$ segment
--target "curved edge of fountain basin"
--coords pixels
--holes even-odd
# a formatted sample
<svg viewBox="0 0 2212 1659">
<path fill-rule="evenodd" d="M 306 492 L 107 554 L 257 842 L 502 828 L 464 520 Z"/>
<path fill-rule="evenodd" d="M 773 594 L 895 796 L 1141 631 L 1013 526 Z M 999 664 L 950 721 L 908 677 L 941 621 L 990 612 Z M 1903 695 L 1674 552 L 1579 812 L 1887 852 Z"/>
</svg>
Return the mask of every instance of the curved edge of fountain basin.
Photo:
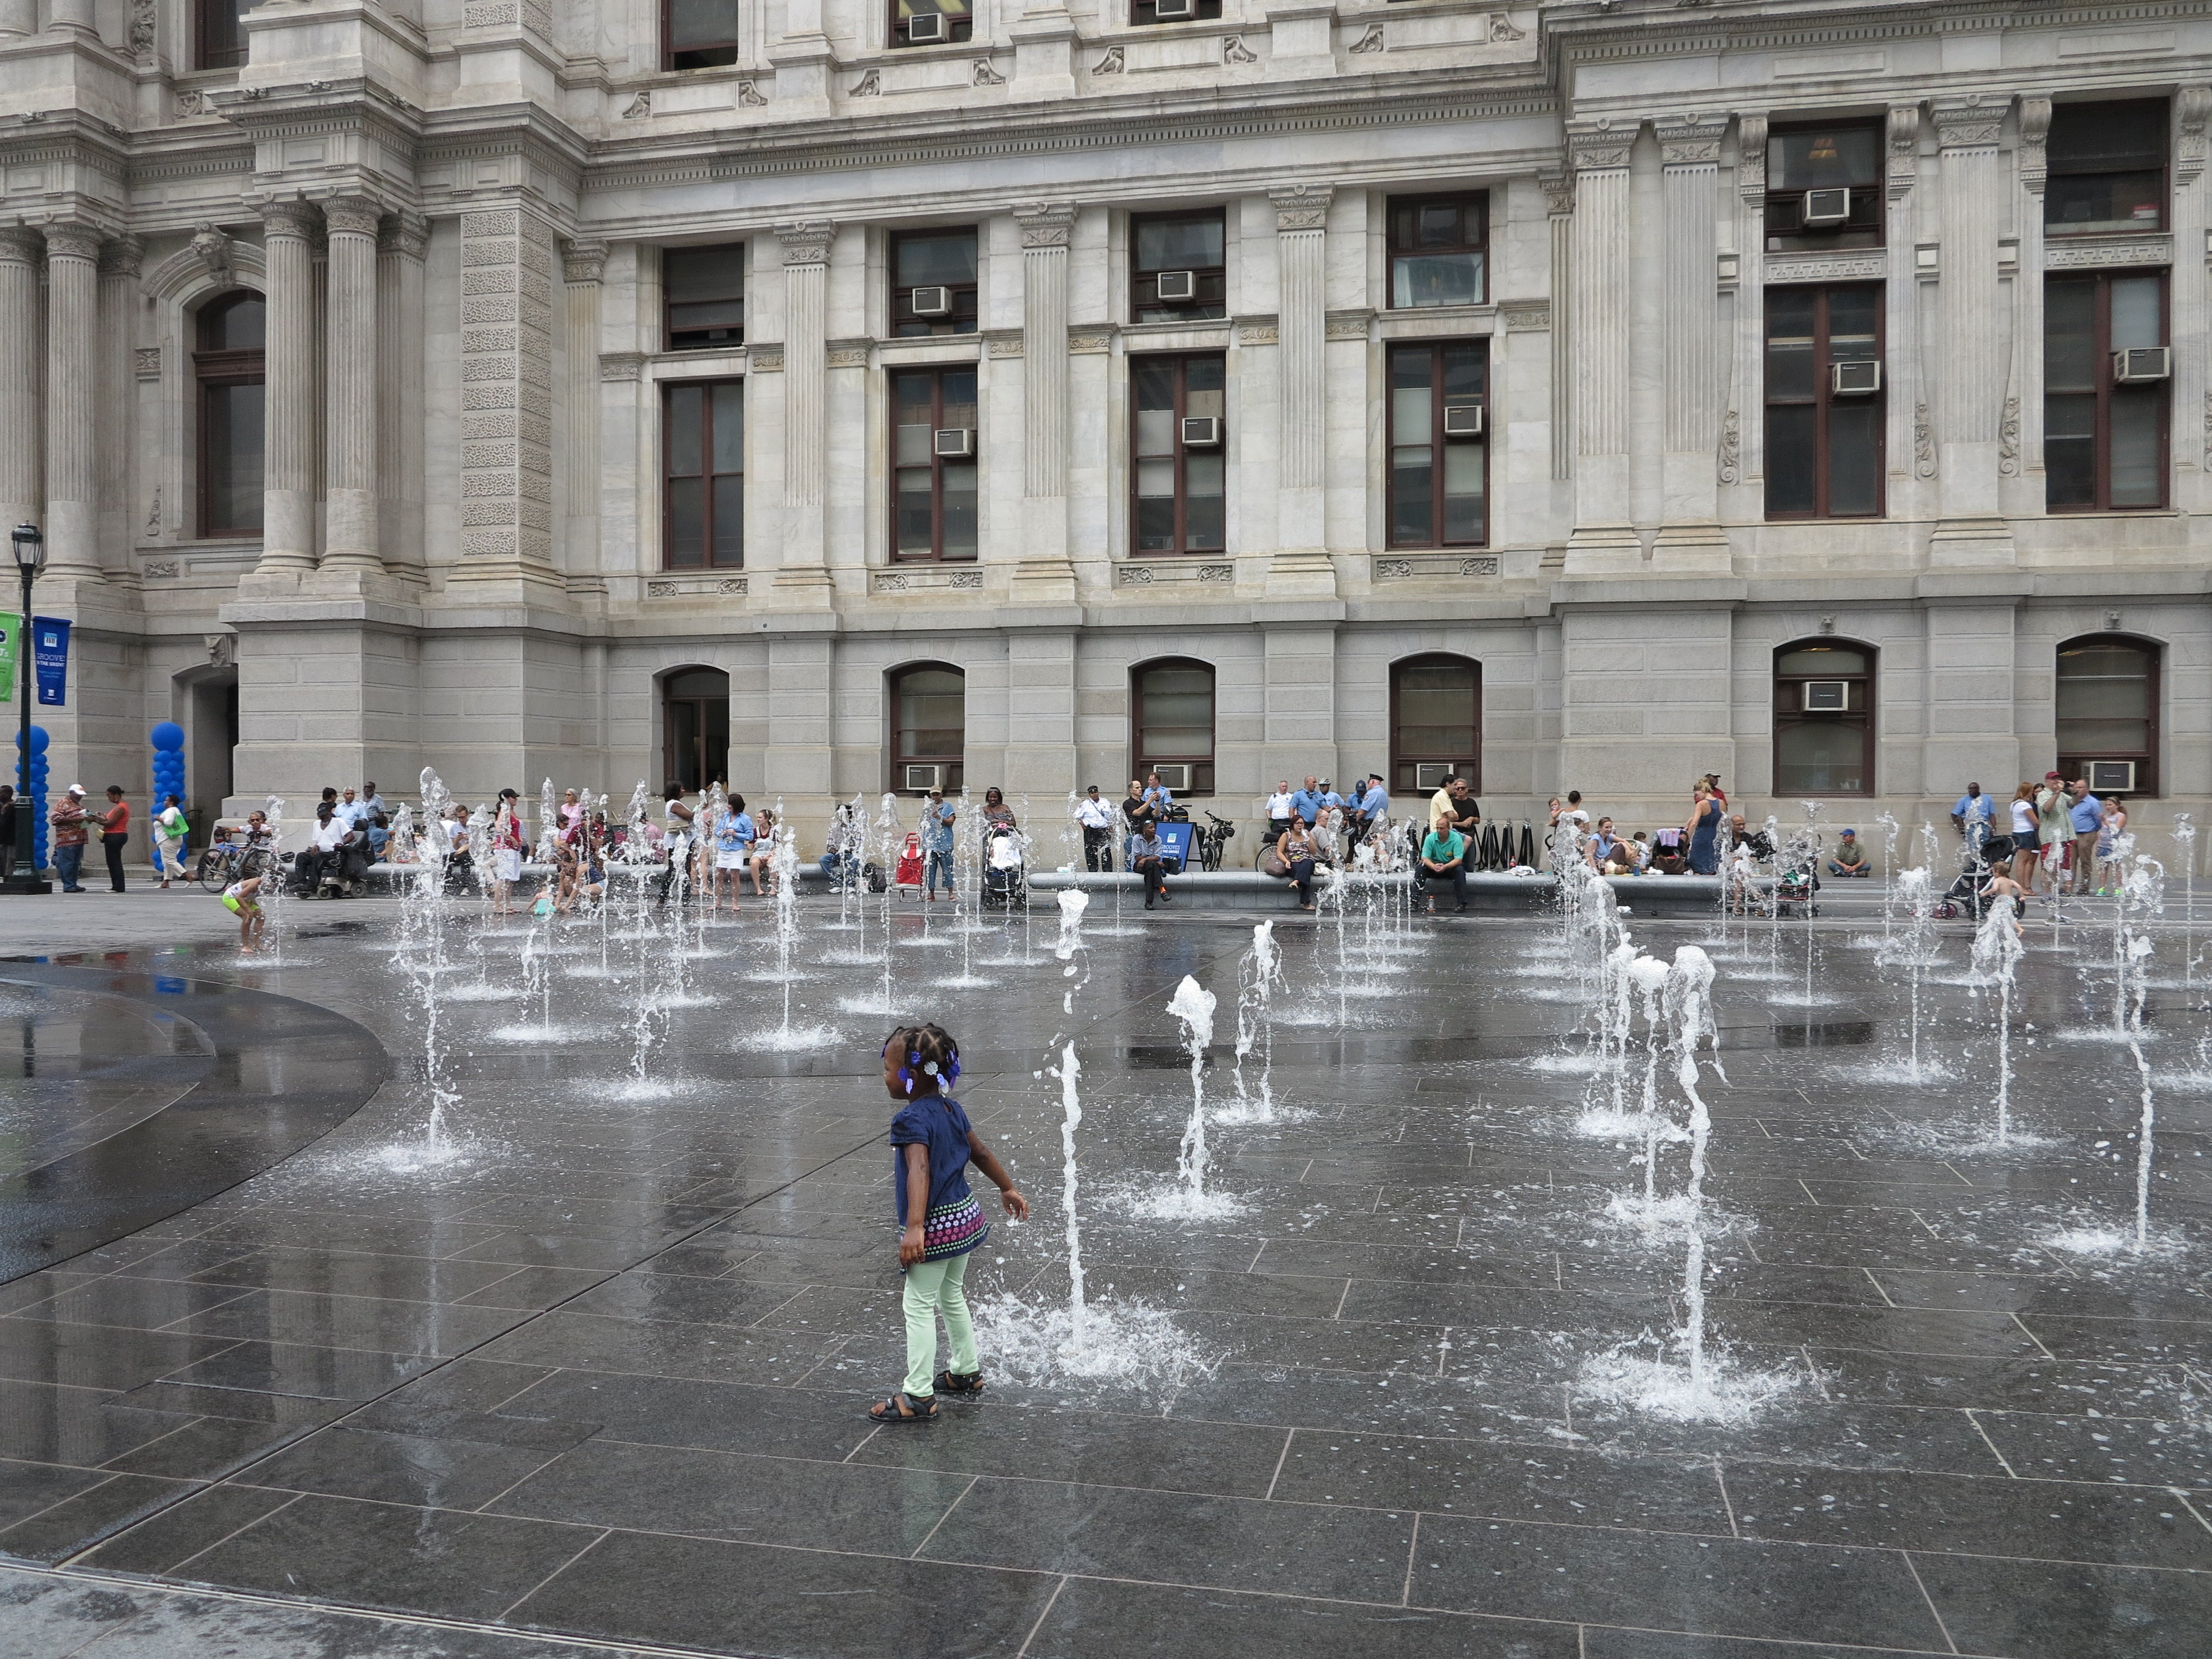
<svg viewBox="0 0 2212 1659">
<path fill-rule="evenodd" d="M 0 1284 L 65 1261 L 175 1216 L 283 1162 L 343 1124 L 368 1102 L 392 1073 L 390 1055 L 374 1035 L 354 1020 L 314 1004 L 208 979 L 12 959 L 0 963 L 0 981 L 99 993 L 190 1018 L 215 1045 L 217 1064 L 161 1110 L 76 1153 L 0 1182 Z M 240 1063 L 277 1049 L 300 1063 L 276 1066 Z M 283 1086 L 253 1086 L 256 1077 L 307 1079 Z"/>
<path fill-rule="evenodd" d="M 1254 871 L 1189 872 L 1167 878 L 1171 899 L 1191 896 L 1213 909 L 1287 910 L 1298 915 L 1284 880 Z M 1632 914 L 1715 913 L 1721 899 L 1718 878 L 1693 876 L 1604 877 L 1620 906 Z M 1558 879 L 1548 872 L 1526 877 L 1479 872 L 1467 878 L 1470 908 L 1500 914 L 1543 909 L 1557 902 Z M 1110 893 L 1119 887 L 1127 896 L 1141 900 L 1141 878 L 1133 874 L 1054 870 L 1031 872 L 1028 884 L 1047 893 L 1075 887 L 1093 893 Z M 1355 890 L 1376 886 L 1401 890 L 1411 883 L 1408 875 L 1355 878 Z M 1153 914 L 1173 919 L 1174 907 Z"/>
</svg>

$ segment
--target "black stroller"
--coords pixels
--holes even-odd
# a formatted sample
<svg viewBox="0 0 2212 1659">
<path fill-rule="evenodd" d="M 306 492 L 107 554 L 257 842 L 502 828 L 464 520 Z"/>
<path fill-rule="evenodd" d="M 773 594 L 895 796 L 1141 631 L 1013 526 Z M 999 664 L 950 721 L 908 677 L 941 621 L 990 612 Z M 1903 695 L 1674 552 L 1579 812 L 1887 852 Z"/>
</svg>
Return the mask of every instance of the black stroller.
<svg viewBox="0 0 2212 1659">
<path fill-rule="evenodd" d="M 983 856 L 981 900 L 986 908 L 1003 908 L 1028 904 L 1025 875 L 1024 841 L 1018 831 L 1001 824 L 991 829 L 987 836 Z"/>
<path fill-rule="evenodd" d="M 1984 915 L 1984 902 L 1981 894 L 1995 867 L 2009 861 L 2015 854 L 2015 844 L 2011 836 L 1994 836 L 1987 838 L 1978 847 L 1970 844 L 1962 864 L 1961 873 L 1933 908 L 1931 915 L 1937 920 L 1954 920 L 1964 915 L 1978 921 Z"/>
<path fill-rule="evenodd" d="M 1815 918 L 1819 914 L 1818 894 L 1821 886 L 1815 854 L 1802 863 L 1792 862 L 1778 868 L 1772 890 L 1775 915 L 1785 918 L 1796 915 Z"/>
</svg>

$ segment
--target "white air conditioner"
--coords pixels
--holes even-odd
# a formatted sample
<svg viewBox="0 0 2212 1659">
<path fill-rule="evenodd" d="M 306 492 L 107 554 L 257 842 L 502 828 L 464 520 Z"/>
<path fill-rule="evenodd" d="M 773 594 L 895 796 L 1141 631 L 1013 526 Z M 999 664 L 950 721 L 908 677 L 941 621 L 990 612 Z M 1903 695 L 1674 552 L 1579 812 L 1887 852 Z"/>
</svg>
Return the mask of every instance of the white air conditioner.
<svg viewBox="0 0 2212 1659">
<path fill-rule="evenodd" d="M 924 793 L 942 787 L 943 767 L 937 765 L 907 764 L 903 766 L 903 787 L 907 792 Z"/>
<path fill-rule="evenodd" d="M 1149 769 L 1158 775 L 1162 786 L 1172 793 L 1187 793 L 1190 790 L 1191 766 L 1186 764 L 1156 764 Z"/>
<path fill-rule="evenodd" d="M 1157 294 L 1158 301 L 1164 304 L 1191 303 L 1196 299 L 1196 274 L 1189 270 L 1157 272 Z"/>
<path fill-rule="evenodd" d="M 1418 763 L 1415 768 L 1415 788 L 1422 790 L 1441 789 L 1454 769 L 1450 763 Z"/>
<path fill-rule="evenodd" d="M 933 452 L 938 458 L 965 459 L 973 458 L 975 453 L 975 431 L 967 428 L 939 429 L 934 432 Z"/>
<path fill-rule="evenodd" d="M 2087 779 L 2092 793 L 2130 795 L 2136 791 L 2136 763 L 2117 761 L 2091 761 L 2087 763 Z"/>
<path fill-rule="evenodd" d="M 1878 361 L 1836 362 L 1831 368 L 1832 395 L 1839 397 L 1879 394 L 1882 386 L 1881 366 Z"/>
<path fill-rule="evenodd" d="M 945 42 L 950 39 L 950 19 L 939 13 L 916 14 L 908 19 L 906 25 L 908 41 L 913 44 L 930 44 Z"/>
<path fill-rule="evenodd" d="M 2172 352 L 2169 347 L 2138 347 L 2116 350 L 2113 355 L 2113 372 L 2116 381 L 2124 384 L 2159 382 L 2169 380 L 2172 373 Z"/>
<path fill-rule="evenodd" d="M 1802 689 L 1802 709 L 1807 713 L 1834 712 L 1842 713 L 1848 710 L 1848 682 L 1840 680 L 1804 682 Z"/>
<path fill-rule="evenodd" d="M 1806 227 L 1840 225 L 1848 219 L 1850 212 L 1850 192 L 1849 188 L 1838 187 L 1811 190 L 1804 192 L 1800 221 Z"/>
<path fill-rule="evenodd" d="M 951 289 L 945 286 L 921 286 L 911 289 L 911 311 L 917 316 L 936 317 L 949 315 L 953 308 Z"/>
<path fill-rule="evenodd" d="M 1209 416 L 1184 417 L 1181 422 L 1182 441 L 1185 448 L 1212 447 L 1222 442 L 1222 422 L 1220 417 Z"/>
<path fill-rule="evenodd" d="M 1443 434 L 1446 439 L 1470 439 L 1480 437 L 1484 430 L 1484 406 L 1479 403 L 1446 404 L 1443 409 Z"/>
<path fill-rule="evenodd" d="M 1196 15 L 1196 0 L 1156 0 L 1155 16 L 1161 21 L 1178 21 L 1192 19 Z"/>
</svg>

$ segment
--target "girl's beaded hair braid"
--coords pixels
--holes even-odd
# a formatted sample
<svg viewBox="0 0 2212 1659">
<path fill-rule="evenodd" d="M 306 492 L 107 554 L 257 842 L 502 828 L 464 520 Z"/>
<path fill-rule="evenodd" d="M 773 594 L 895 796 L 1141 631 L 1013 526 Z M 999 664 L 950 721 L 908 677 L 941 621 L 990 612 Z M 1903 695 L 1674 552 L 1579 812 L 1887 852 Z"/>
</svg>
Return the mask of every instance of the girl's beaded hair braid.
<svg viewBox="0 0 2212 1659">
<path fill-rule="evenodd" d="M 957 1044 L 950 1034 L 934 1024 L 896 1028 L 885 1041 L 886 1052 L 896 1043 L 904 1051 L 898 1075 L 910 1096 L 922 1079 L 933 1079 L 940 1090 L 951 1087 L 960 1073 Z"/>
</svg>

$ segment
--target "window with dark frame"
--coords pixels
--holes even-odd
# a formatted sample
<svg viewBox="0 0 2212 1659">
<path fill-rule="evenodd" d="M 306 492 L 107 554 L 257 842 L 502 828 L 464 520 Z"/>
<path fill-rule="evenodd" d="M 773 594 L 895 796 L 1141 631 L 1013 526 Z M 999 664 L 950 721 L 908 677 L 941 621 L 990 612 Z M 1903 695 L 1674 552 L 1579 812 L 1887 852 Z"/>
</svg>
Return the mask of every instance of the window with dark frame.
<svg viewBox="0 0 2212 1659">
<path fill-rule="evenodd" d="M 1768 140 L 1765 232 L 1768 251 L 1880 246 L 1883 241 L 1882 142 L 1878 124 L 1844 124 L 1775 130 Z"/>
<path fill-rule="evenodd" d="M 1140 355 L 1131 358 L 1133 551 L 1139 555 L 1213 552 L 1225 548 L 1225 358 L 1218 353 L 1190 356 Z"/>
<path fill-rule="evenodd" d="M 972 39 L 973 20 L 969 0 L 890 0 L 889 45 L 894 48 L 967 42 Z M 927 20 L 916 27 L 916 19 Z"/>
<path fill-rule="evenodd" d="M 2166 100 L 2060 105 L 2054 107 L 2045 142 L 2047 175 L 2044 195 L 2045 234 L 2052 237 L 2162 231 L 2166 226 L 2169 113 Z"/>
<path fill-rule="evenodd" d="M 1392 547 L 1481 546 L 1486 538 L 1486 342 L 1476 339 L 1431 343 L 1392 344 L 1389 349 L 1388 448 L 1389 459 L 1389 541 Z"/>
<path fill-rule="evenodd" d="M 1788 796 L 1863 796 L 1875 793 L 1875 651 L 1868 647 L 1820 638 L 1783 646 L 1775 653 L 1773 679 L 1773 793 Z"/>
<path fill-rule="evenodd" d="M 664 384 L 664 485 L 663 566 L 669 570 L 744 568 L 744 385 L 741 380 Z"/>
<path fill-rule="evenodd" d="M 1389 235 L 1392 309 L 1480 303 L 1486 298 L 1486 196 L 1475 194 L 1434 198 L 1393 198 L 1389 204 Z"/>
<path fill-rule="evenodd" d="M 1217 20 L 1223 16 L 1221 0 L 1171 0 L 1167 16 L 1160 15 L 1159 0 L 1131 0 L 1130 16 L 1131 25 L 1139 27 L 1197 21 Z M 1182 11 L 1176 9 L 1176 5 L 1188 5 L 1189 9 Z"/>
<path fill-rule="evenodd" d="M 2067 641 L 2057 648 L 2056 709 L 2057 766 L 2067 779 L 2086 778 L 2098 794 L 2157 796 L 2161 791 L 2159 775 L 2160 650 L 2154 642 L 2119 635 L 2097 635 Z M 2111 775 L 2116 765 L 2132 765 L 2133 782 Z"/>
<path fill-rule="evenodd" d="M 890 317 L 894 336 L 909 337 L 975 333 L 978 325 L 978 234 L 974 228 L 905 233 L 892 236 L 890 247 Z"/>
<path fill-rule="evenodd" d="M 261 294 L 238 289 L 203 307 L 196 318 L 193 361 L 198 422 L 198 535 L 208 538 L 255 537 L 262 533 L 265 449 L 265 303 Z"/>
<path fill-rule="evenodd" d="M 1471 793 L 1479 796 L 1481 787 L 1481 688 L 1480 664 L 1471 659 L 1447 653 L 1431 653 L 1399 661 L 1391 668 L 1390 698 L 1392 790 L 1401 796 L 1436 791 L 1446 772 L 1468 778 Z"/>
<path fill-rule="evenodd" d="M 976 368 L 969 367 L 899 370 L 890 374 L 893 457 L 893 550 L 897 560 L 973 561 L 978 555 L 977 454 L 979 445 Z"/>
<path fill-rule="evenodd" d="M 1190 214 L 1133 216 L 1130 222 L 1131 301 L 1133 320 L 1138 323 L 1210 320 L 1225 318 L 1225 233 L 1224 215 L 1218 210 Z"/>
<path fill-rule="evenodd" d="M 678 71 L 726 66 L 738 63 L 739 55 L 739 0 L 662 0 L 663 70 Z"/>
<path fill-rule="evenodd" d="M 676 783 L 687 793 L 702 792 L 717 781 L 727 783 L 729 734 L 729 677 L 725 672 L 707 668 L 692 668 L 671 673 L 663 679 L 664 780 Z"/>
<path fill-rule="evenodd" d="M 744 343 L 745 244 L 739 242 L 704 247 L 662 249 L 661 277 L 666 349 L 675 351 L 736 347 Z"/>
<path fill-rule="evenodd" d="M 2162 271 L 2047 276 L 2045 289 L 2045 447 L 2047 510 L 2053 512 L 2157 509 L 2166 505 L 2171 353 L 2161 350 L 2167 340 L 2166 280 Z"/>
<path fill-rule="evenodd" d="M 241 19 L 260 0 L 193 0 L 194 68 L 206 70 L 240 67 L 247 61 L 247 44 Z"/>
<path fill-rule="evenodd" d="M 902 668 L 890 675 L 889 689 L 892 729 L 891 773 L 886 786 L 896 793 L 925 794 L 929 785 L 909 787 L 908 768 L 917 766 L 938 768 L 936 787 L 956 795 L 964 784 L 964 672 L 945 663 L 923 663 Z"/>
<path fill-rule="evenodd" d="M 1188 779 L 1178 793 L 1206 797 L 1214 794 L 1215 670 L 1209 665 L 1194 659 L 1175 659 L 1152 662 L 1133 670 L 1133 776 L 1143 780 L 1162 765 L 1188 767 Z"/>
<path fill-rule="evenodd" d="M 1876 517 L 1883 512 L 1884 410 L 1881 289 L 1869 286 L 1830 288 L 1781 286 L 1767 289 L 1765 379 L 1765 506 L 1769 520 Z"/>
</svg>

